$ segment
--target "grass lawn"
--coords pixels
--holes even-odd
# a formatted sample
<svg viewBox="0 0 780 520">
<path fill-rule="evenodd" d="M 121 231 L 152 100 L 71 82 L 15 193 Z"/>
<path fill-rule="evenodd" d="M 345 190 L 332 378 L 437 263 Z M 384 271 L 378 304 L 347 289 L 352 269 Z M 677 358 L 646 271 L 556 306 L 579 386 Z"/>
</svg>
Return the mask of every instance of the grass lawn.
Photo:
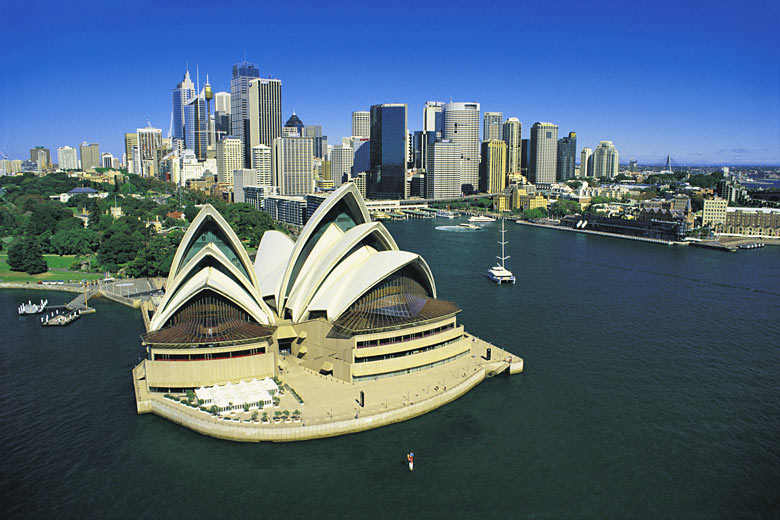
<svg viewBox="0 0 780 520">
<path fill-rule="evenodd" d="M 92 273 L 72 271 L 50 271 L 36 275 L 32 275 L 22 272 L 11 271 L 7 261 L 7 255 L 0 255 L 0 281 L 9 282 L 25 282 L 36 283 L 43 280 L 80 280 L 84 279 L 91 280 L 104 278 L 102 273 Z M 57 256 L 59 255 L 43 255 L 46 262 L 50 269 L 55 268 L 66 269 L 75 261 L 82 258 L 71 255 Z"/>
</svg>

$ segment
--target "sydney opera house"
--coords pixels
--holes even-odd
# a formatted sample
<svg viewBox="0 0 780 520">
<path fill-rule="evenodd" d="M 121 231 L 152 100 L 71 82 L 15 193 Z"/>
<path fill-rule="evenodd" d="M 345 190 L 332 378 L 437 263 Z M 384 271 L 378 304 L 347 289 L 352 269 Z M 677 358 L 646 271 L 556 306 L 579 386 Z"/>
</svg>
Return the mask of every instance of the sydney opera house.
<svg viewBox="0 0 780 520">
<path fill-rule="evenodd" d="M 149 395 L 185 391 L 211 385 L 277 376 L 280 357 L 289 357 L 314 375 L 328 376 L 348 384 L 391 378 L 430 369 L 470 355 L 473 341 L 455 320 L 460 309 L 455 303 L 437 298 L 436 286 L 430 268 L 421 256 L 401 250 L 381 222 L 372 222 L 359 191 L 349 182 L 332 193 L 316 210 L 295 241 L 282 232 L 265 231 L 253 262 L 227 221 L 212 206 L 205 206 L 191 223 L 176 252 L 161 301 L 144 313 L 147 332 L 141 337 L 147 354 L 137 370 L 136 386 Z"/>
</svg>

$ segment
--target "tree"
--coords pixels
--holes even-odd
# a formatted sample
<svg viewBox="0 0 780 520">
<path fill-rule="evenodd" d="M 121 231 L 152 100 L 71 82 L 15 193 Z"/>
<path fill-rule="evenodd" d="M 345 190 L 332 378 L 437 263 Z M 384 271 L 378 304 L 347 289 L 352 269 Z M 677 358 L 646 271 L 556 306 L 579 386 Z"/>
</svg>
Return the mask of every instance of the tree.
<svg viewBox="0 0 780 520">
<path fill-rule="evenodd" d="M 42 255 L 40 246 L 36 237 L 22 237 L 14 242 L 9 249 L 7 261 L 12 271 L 23 271 L 29 274 L 39 274 L 47 271 L 48 267 Z"/>
<path fill-rule="evenodd" d="M 79 228 L 59 231 L 51 237 L 50 241 L 53 251 L 60 255 L 73 255 L 80 254 L 84 255 L 89 254 L 97 249 L 99 242 L 99 238 L 98 233 L 90 229 Z"/>
<path fill-rule="evenodd" d="M 552 204 L 550 208 L 550 212 L 552 215 L 561 216 L 580 213 L 582 212 L 580 205 L 574 201 L 563 199 L 559 199 Z"/>
<path fill-rule="evenodd" d="M 25 230 L 28 235 L 42 235 L 46 230 L 53 234 L 57 231 L 57 226 L 60 221 L 68 218 L 72 218 L 72 213 L 59 203 L 46 201 L 35 205 L 32 211 Z"/>
</svg>

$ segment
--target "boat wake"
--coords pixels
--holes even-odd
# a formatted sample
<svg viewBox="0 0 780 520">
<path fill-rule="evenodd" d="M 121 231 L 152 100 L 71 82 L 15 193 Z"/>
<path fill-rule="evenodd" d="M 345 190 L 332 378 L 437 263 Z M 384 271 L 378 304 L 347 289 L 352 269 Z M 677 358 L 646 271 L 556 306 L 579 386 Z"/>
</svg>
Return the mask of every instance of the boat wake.
<svg viewBox="0 0 780 520">
<path fill-rule="evenodd" d="M 436 226 L 435 230 L 454 232 L 467 232 L 478 231 L 482 228 L 474 229 L 468 228 L 456 225 L 443 225 L 441 226 Z"/>
</svg>

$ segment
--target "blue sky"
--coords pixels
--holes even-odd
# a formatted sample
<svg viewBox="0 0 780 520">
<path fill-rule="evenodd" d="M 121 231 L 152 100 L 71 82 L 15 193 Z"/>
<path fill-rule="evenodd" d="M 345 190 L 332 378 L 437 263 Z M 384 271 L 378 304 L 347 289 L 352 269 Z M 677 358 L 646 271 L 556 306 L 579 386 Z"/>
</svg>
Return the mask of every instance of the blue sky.
<svg viewBox="0 0 780 520">
<path fill-rule="evenodd" d="M 679 164 L 780 164 L 780 3 L 775 0 L 643 2 L 419 2 L 262 2 L 101 1 L 40 2 L 35 0 L 4 5 L 0 75 L 0 149 L 11 158 L 29 158 L 29 148 L 39 144 L 50 148 L 90 141 L 121 157 L 124 132 L 144 126 L 147 118 L 167 133 L 170 120 L 171 89 L 180 81 L 188 61 L 193 74 L 197 63 L 203 80 L 207 72 L 215 91 L 229 90 L 231 66 L 245 56 L 259 66 L 262 76 L 271 75 L 283 81 L 284 120 L 294 109 L 305 124 L 321 124 L 332 144 L 350 133 L 351 112 L 384 102 L 409 103 L 409 130 L 419 129 L 425 100 L 479 101 L 483 111 L 499 111 L 522 120 L 524 139 L 535 120 L 558 123 L 560 135 L 576 130 L 579 148 L 612 139 L 625 162 L 631 157 L 647 164 L 661 163 L 668 152 Z"/>
</svg>

